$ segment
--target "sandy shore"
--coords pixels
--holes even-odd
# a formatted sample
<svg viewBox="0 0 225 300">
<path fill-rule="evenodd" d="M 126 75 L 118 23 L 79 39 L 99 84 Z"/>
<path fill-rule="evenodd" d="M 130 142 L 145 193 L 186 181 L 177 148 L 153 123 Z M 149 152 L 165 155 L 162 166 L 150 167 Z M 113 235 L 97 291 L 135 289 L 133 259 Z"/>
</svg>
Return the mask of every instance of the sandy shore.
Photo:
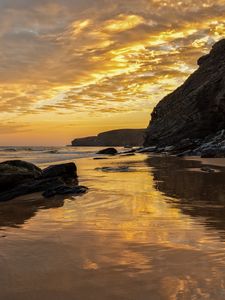
<svg viewBox="0 0 225 300">
<path fill-rule="evenodd" d="M 194 157 L 188 157 L 184 159 L 191 160 L 199 161 L 204 165 L 209 165 L 214 166 L 225 167 L 225 158 L 206 158 L 196 157 L 192 156 Z"/>
<path fill-rule="evenodd" d="M 222 300 L 221 295 L 225 295 L 223 284 L 225 277 L 225 267 L 224 244 L 225 239 L 224 188 L 224 173 L 208 174 L 201 172 L 193 172 L 189 169 L 199 169 L 201 163 L 196 160 L 188 160 L 169 157 L 150 157 L 146 155 L 138 155 L 131 157 L 114 157 L 106 160 L 80 159 L 76 161 L 78 168 L 80 183 L 89 187 L 89 192 L 81 197 L 61 197 L 45 200 L 38 194 L 22 197 L 11 202 L 0 204 L 0 266 L 1 270 L 0 277 L 1 286 L 0 299 L 9 300 L 50 300 L 54 299 L 111 300 L 145 300 L 150 298 L 155 300 L 180 299 L 207 299 L 201 295 L 207 295 L 208 299 Z M 119 167 L 128 167 L 127 171 L 119 172 Z M 111 171 L 102 171 L 102 167 L 112 168 Z"/>
</svg>

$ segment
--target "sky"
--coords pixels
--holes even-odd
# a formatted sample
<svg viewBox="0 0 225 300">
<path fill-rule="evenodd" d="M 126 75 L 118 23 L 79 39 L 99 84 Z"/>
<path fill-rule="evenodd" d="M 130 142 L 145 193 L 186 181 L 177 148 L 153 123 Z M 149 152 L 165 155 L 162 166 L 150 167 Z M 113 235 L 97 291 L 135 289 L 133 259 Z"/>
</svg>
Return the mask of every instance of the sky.
<svg viewBox="0 0 225 300">
<path fill-rule="evenodd" d="M 190 0 L 176 1 L 170 0 L 37 0 L 0 0 L 0 145 L 68 145 L 73 138 L 94 135 L 100 132 L 120 128 L 145 128 L 149 124 L 151 110 L 165 95 L 171 92 L 183 82 L 197 67 L 196 60 L 207 52 L 214 43 L 224 37 L 225 29 L 225 0 L 194 1 Z"/>
</svg>

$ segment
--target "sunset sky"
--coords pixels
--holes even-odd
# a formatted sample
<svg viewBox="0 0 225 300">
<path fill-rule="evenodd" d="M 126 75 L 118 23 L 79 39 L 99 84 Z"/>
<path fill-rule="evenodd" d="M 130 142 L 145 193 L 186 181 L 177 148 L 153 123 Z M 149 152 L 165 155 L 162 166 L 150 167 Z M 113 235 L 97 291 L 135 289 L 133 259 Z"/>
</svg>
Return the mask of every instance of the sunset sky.
<svg viewBox="0 0 225 300">
<path fill-rule="evenodd" d="M 225 0 L 194 1 L 190 0 L 179 1 L 167 0 L 26 0 L 0 0 L 0 106 L 1 112 L 0 145 L 68 145 L 73 138 L 95 134 L 102 131 L 119 128 L 142 128 L 148 125 L 151 111 L 160 99 L 182 83 L 197 67 L 196 62 L 197 58 L 208 52 L 214 42 L 225 36 Z"/>
</svg>

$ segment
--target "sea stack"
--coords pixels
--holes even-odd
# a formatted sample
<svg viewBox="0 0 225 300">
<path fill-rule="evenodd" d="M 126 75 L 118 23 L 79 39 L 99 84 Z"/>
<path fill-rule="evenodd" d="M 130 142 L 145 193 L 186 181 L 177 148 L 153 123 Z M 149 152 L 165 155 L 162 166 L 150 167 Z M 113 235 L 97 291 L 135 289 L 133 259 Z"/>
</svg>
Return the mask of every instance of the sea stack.
<svg viewBox="0 0 225 300">
<path fill-rule="evenodd" d="M 198 61 L 199 68 L 185 81 L 183 85 L 167 96 L 160 102 L 153 111 L 150 123 L 147 130 L 144 144 L 147 146 L 157 145 L 162 147 L 175 145 L 186 139 L 193 140 L 202 139 L 225 128 L 225 38 L 216 43 L 213 47 L 210 53 L 200 58 Z"/>
</svg>

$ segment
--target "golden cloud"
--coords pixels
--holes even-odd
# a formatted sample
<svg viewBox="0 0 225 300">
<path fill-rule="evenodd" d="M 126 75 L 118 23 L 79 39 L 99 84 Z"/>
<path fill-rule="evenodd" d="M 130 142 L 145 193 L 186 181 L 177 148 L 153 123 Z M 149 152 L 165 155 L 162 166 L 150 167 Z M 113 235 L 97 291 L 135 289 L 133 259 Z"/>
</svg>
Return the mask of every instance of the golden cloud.
<svg viewBox="0 0 225 300">
<path fill-rule="evenodd" d="M 107 6 L 104 0 L 88 1 L 54 1 L 21 0 L 19 4 L 11 0 L 3 0 L 0 4 L 0 99 L 1 119 L 3 126 L 10 116 L 17 119 L 17 125 L 28 122 L 32 128 L 33 121 L 32 116 L 37 115 L 37 122 L 44 122 L 47 111 L 52 113 L 51 123 L 57 128 L 65 115 L 75 119 L 78 113 L 83 116 L 84 123 L 89 124 L 93 115 L 98 116 L 104 129 L 105 115 L 114 114 L 118 119 L 121 114 L 124 121 L 123 128 L 127 123 L 131 113 L 135 113 L 140 119 L 141 128 L 147 125 L 150 112 L 154 105 L 165 95 L 177 87 L 197 67 L 196 62 L 197 58 L 209 51 L 212 44 L 224 36 L 225 22 L 225 7 L 224 2 L 219 0 L 215 1 L 209 0 L 199 3 L 187 0 L 181 1 L 160 1 L 156 0 L 124 1 L 108 1 Z"/>
</svg>

